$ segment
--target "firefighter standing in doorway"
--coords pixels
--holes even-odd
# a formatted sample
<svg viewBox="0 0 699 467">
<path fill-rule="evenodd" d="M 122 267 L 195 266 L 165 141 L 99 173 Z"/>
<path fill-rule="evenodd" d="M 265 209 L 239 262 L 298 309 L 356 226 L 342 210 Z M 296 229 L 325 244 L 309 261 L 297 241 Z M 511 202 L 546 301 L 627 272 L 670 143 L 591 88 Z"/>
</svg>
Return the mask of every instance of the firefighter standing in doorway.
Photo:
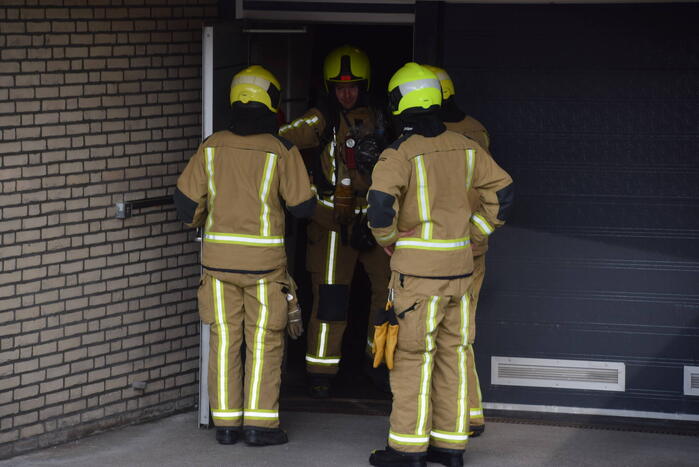
<svg viewBox="0 0 699 467">
<path fill-rule="evenodd" d="M 324 60 L 323 73 L 327 97 L 300 118 L 280 128 L 280 135 L 288 139 L 301 149 L 319 148 L 321 153 L 310 162 L 318 206 L 314 216 L 308 226 L 307 268 L 311 274 L 314 302 L 307 337 L 306 365 L 311 396 L 319 398 L 328 397 L 331 378 L 338 372 L 341 356 L 342 339 L 347 323 L 350 286 L 357 263 L 361 263 L 371 283 L 370 324 L 374 311 L 385 303 L 389 272 L 388 260 L 381 248 L 377 246 L 366 224 L 366 195 L 370 182 L 357 163 L 356 147 L 364 138 L 385 133 L 382 113 L 368 103 L 368 90 L 371 83 L 369 58 L 361 49 L 346 45 L 333 50 Z M 371 346 L 370 340 L 366 348 L 369 354 Z"/>
<path fill-rule="evenodd" d="M 283 332 L 289 320 L 292 335 L 298 334 L 299 312 L 287 302 L 295 289 L 287 275 L 284 242 L 284 217 L 283 200 L 291 214 L 300 217 L 309 217 L 315 209 L 315 199 L 299 150 L 286 140 L 276 135 L 277 126 L 275 118 L 280 96 L 280 84 L 270 72 L 259 66 L 252 66 L 235 75 L 231 84 L 232 123 L 229 130 L 216 132 L 202 143 L 178 179 L 174 199 L 180 218 L 190 227 L 203 227 L 202 278 L 198 294 L 201 321 L 211 325 L 208 377 L 208 389 L 213 421 L 217 428 L 216 439 L 223 444 L 234 444 L 242 434 L 246 444 L 260 446 L 287 443 L 287 435 L 279 426 L 278 401 L 283 350 Z M 243 372 L 240 352 L 243 341 L 246 345 L 245 367 Z M 286 315 L 289 306 L 291 319 Z"/>
<path fill-rule="evenodd" d="M 488 248 L 488 232 L 481 232 L 485 235 L 478 235 L 479 241 L 472 241 L 473 262 L 474 266 L 470 291 L 469 340 L 469 346 L 467 355 L 468 389 L 471 437 L 479 436 L 485 429 L 484 417 L 482 405 L 482 396 L 475 364 L 475 359 L 473 347 L 476 334 L 476 311 L 485 271 L 485 254 Z M 424 65 L 438 77 L 442 90 L 443 102 L 438 114 L 448 130 L 459 133 L 475 141 L 485 150 L 489 151 L 490 140 L 488 132 L 482 124 L 474 118 L 465 114 L 458 106 L 455 100 L 455 88 L 452 80 L 445 70 L 434 66 Z M 477 212 L 480 207 L 480 199 L 477 191 L 472 188 L 469 192 L 469 203 L 472 211 Z M 487 229 L 484 224 L 472 223 L 470 229 Z"/>
<path fill-rule="evenodd" d="M 415 63 L 408 63 L 395 73 L 389 83 L 389 102 L 403 135 L 383 152 L 372 174 L 373 181 L 369 193 L 369 223 L 375 237 L 391 256 L 390 303 L 387 322 L 376 328 L 375 347 L 378 355 L 384 355 L 389 366 L 393 399 L 387 448 L 372 452 L 370 464 L 382 467 L 422 467 L 428 461 L 450 466 L 462 466 L 469 428 L 467 356 L 469 345 L 469 294 L 473 263 L 470 240 L 482 234 L 470 229 L 470 222 L 483 223 L 491 230 L 504 223 L 513 199 L 512 179 L 477 142 L 447 130 L 436 113 L 443 100 L 438 78 L 429 70 Z M 472 187 L 478 192 L 482 205 L 472 213 L 467 194 Z M 378 331 L 389 327 L 388 337 Z"/>
</svg>

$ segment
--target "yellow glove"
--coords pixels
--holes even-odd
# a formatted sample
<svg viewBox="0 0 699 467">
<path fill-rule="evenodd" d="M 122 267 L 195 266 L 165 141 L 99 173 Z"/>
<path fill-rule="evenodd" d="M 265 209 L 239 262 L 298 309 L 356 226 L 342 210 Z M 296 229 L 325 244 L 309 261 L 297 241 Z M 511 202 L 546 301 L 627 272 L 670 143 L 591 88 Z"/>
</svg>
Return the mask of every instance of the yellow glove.
<svg viewBox="0 0 699 467">
<path fill-rule="evenodd" d="M 397 320 L 394 310 L 393 301 L 393 291 L 390 290 L 388 299 L 384 310 L 379 313 L 374 328 L 374 337 L 372 351 L 374 355 L 373 367 L 376 368 L 385 360 L 388 370 L 393 369 L 394 363 L 394 355 L 397 342 L 399 326 Z"/>
</svg>

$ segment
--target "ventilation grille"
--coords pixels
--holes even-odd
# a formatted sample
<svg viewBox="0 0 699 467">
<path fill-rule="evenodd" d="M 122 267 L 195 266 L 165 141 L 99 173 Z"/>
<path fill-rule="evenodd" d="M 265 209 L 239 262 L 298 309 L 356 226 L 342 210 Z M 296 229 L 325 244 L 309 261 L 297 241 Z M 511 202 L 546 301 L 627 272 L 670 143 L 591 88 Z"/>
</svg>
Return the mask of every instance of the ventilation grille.
<svg viewBox="0 0 699 467">
<path fill-rule="evenodd" d="M 621 362 L 607 362 L 593 361 L 500 357 L 492 356 L 491 361 L 491 384 L 502 385 L 578 389 L 612 391 L 625 391 L 625 365 Z"/>
<path fill-rule="evenodd" d="M 684 366 L 684 395 L 699 396 L 699 367 L 693 366 Z"/>
</svg>

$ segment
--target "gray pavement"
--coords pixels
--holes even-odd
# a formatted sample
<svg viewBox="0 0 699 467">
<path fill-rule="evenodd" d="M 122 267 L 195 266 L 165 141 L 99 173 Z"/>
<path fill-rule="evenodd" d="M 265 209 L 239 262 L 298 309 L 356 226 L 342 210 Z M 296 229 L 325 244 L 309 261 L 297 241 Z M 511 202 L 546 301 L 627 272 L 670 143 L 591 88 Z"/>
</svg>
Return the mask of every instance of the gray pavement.
<svg viewBox="0 0 699 467">
<path fill-rule="evenodd" d="M 0 462 L 0 467 L 19 466 L 91 466 L 107 467 L 114 466 L 224 466 L 247 467 L 284 466 L 295 467 L 354 467 L 367 465 L 370 450 L 383 447 L 388 425 L 387 417 L 299 412 L 282 412 L 282 422 L 290 437 L 290 443 L 282 446 L 259 448 L 248 447 L 241 443 L 231 446 L 221 446 L 215 440 L 213 431 L 196 428 L 196 414 L 190 411 L 151 423 L 126 427 L 102 433 L 77 441 Z M 699 437 L 567 427 L 489 422 L 485 435 L 471 441 L 465 458 L 467 466 L 633 466 L 674 467 L 699 465 Z"/>
</svg>

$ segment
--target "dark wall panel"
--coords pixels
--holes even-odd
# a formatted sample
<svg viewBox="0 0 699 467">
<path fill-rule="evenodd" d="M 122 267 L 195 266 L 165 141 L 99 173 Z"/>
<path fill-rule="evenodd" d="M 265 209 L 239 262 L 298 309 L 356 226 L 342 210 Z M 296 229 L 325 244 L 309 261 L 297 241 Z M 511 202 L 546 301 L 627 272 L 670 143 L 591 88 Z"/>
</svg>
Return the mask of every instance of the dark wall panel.
<svg viewBox="0 0 699 467">
<path fill-rule="evenodd" d="M 633 5 L 475 5 L 445 4 L 442 11 L 443 25 L 442 64 L 453 76 L 460 105 L 490 130 L 494 157 L 512 174 L 518 191 L 513 222 L 493 236 L 477 323 L 476 353 L 486 402 L 555 405 L 699 414 L 699 397 L 683 395 L 683 365 L 699 366 L 699 27 L 699 4 Z M 490 356 L 613 361 L 626 363 L 626 392 L 612 392 L 497 386 L 490 383 Z"/>
</svg>

